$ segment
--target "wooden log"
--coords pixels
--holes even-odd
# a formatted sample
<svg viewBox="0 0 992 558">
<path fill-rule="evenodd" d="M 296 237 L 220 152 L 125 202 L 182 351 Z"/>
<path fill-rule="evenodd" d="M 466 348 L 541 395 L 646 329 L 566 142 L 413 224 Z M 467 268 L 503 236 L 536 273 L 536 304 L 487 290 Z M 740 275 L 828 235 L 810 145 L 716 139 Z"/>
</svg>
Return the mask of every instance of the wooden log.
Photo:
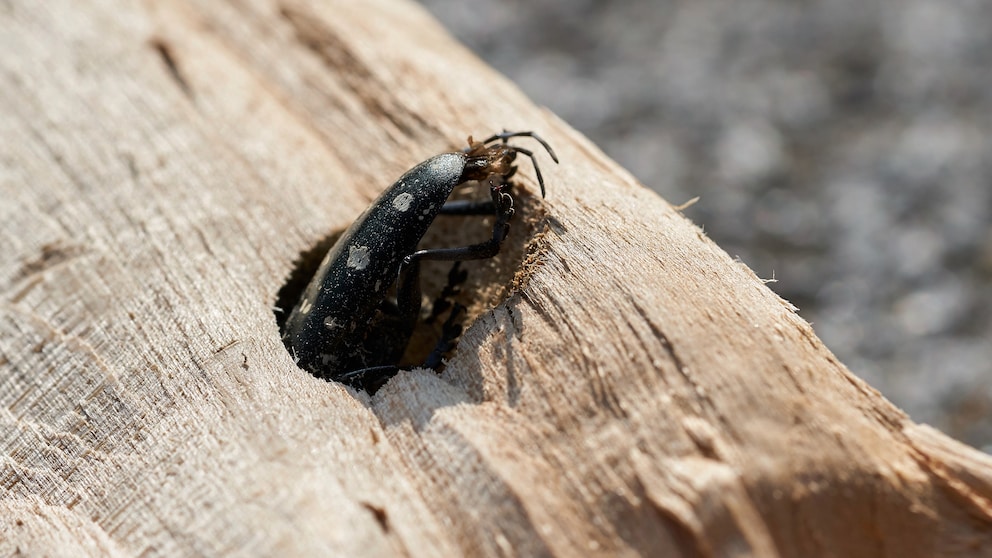
<svg viewBox="0 0 992 558">
<path fill-rule="evenodd" d="M 835 359 L 795 310 L 660 198 L 642 187 L 583 138 L 460 47 L 415 4 L 401 0 L 219 3 L 10 0 L 0 5 L 0 235 L 0 553 L 40 555 L 554 555 L 971 556 L 992 554 L 992 459 L 912 421 Z M 418 369 L 400 374 L 373 396 L 314 378 L 296 367 L 281 342 L 273 306 L 300 259 L 353 220 L 377 193 L 422 159 L 501 128 L 536 130 L 552 143 L 563 162 L 544 166 L 549 197 L 540 200 L 529 166 L 521 165 L 513 234 L 500 258 L 471 266 L 465 298 L 473 303 L 466 331 L 443 374 Z M 476 219 L 441 223 L 429 243 L 459 244 L 486 231 Z M 444 281 L 440 267 L 428 273 L 428 285 Z"/>
</svg>

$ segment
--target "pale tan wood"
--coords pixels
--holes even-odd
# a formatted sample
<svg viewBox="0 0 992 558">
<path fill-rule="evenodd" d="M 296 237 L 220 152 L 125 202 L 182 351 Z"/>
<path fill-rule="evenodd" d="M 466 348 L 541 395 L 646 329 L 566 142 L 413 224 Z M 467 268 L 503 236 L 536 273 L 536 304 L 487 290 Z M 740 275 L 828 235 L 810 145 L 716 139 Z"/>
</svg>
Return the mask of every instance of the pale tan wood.
<svg viewBox="0 0 992 558">
<path fill-rule="evenodd" d="M 580 136 L 453 42 L 417 5 L 400 0 L 220 3 L 13 0 L 0 4 L 0 235 L 0 554 L 63 555 L 559 555 L 968 556 L 992 554 L 992 459 L 912 421 L 839 363 L 789 304 Z M 404 372 L 373 397 L 313 378 L 296 368 L 280 341 L 272 306 L 298 255 L 348 223 L 401 172 L 429 156 L 500 128 L 539 130 L 555 147 L 563 164 L 544 164 L 549 196 L 540 202 L 528 164 L 521 165 L 517 220 L 504 257 L 475 268 L 471 288 L 485 290 L 446 373 Z"/>
</svg>

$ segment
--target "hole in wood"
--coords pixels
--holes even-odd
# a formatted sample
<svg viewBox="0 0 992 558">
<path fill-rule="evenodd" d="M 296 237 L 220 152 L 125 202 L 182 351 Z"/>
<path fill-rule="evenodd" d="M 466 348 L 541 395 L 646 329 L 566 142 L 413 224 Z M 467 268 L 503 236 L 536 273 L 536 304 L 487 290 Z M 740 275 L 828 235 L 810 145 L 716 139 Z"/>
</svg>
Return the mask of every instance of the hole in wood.
<svg viewBox="0 0 992 558">
<path fill-rule="evenodd" d="M 532 236 L 542 220 L 534 214 L 543 212 L 530 195 L 515 196 L 516 212 L 511 222 L 510 231 L 497 256 L 490 259 L 464 261 L 457 264 L 465 278 L 461 283 L 451 284 L 453 262 L 423 261 L 421 269 L 421 313 L 401 359 L 390 363 L 402 368 L 414 368 L 422 365 L 441 339 L 443 326 L 455 302 L 465 308 L 455 321 L 465 330 L 478 315 L 502 301 L 520 278 L 518 274 L 525 258 L 526 239 Z M 285 331 L 286 321 L 328 252 L 344 231 L 343 229 L 330 234 L 299 254 L 295 266 L 277 295 L 274 312 L 281 336 Z M 419 248 L 455 247 L 486 241 L 491 235 L 495 216 L 438 216 L 420 243 Z M 363 345 L 369 353 L 368 361 L 378 363 L 383 362 L 381 343 L 382 332 L 377 329 L 377 317 L 372 317 Z M 480 193 L 489 195 L 483 188 L 466 187 L 458 190 L 450 199 L 476 198 Z M 387 301 L 395 301 L 396 288 L 395 283 L 385 295 Z M 453 349 L 445 357 L 450 358 L 454 353 Z"/>
</svg>

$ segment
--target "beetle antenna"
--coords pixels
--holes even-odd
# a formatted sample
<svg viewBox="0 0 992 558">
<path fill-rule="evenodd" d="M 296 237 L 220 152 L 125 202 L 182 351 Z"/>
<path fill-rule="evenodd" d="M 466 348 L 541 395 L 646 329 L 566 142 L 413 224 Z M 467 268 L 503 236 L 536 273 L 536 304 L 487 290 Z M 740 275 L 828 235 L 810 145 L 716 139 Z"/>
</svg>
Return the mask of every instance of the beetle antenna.
<svg viewBox="0 0 992 558">
<path fill-rule="evenodd" d="M 509 149 L 527 156 L 531 159 L 542 194 L 543 199 L 545 196 L 545 187 L 542 174 L 533 152 L 527 149 L 511 145 L 506 145 Z"/>
<path fill-rule="evenodd" d="M 542 147 L 546 150 L 556 164 L 558 164 L 559 160 L 555 152 L 546 141 L 533 131 L 511 132 L 505 129 L 500 133 L 494 134 L 478 143 L 485 145 L 498 140 L 503 142 L 507 147 L 530 158 L 534 167 L 537 179 L 541 189 L 542 197 L 545 197 L 545 187 L 542 174 L 535 156 L 533 152 L 527 149 L 512 145 L 507 143 L 510 138 L 517 137 L 529 137 L 534 139 L 540 143 Z"/>
<path fill-rule="evenodd" d="M 552 148 L 546 141 L 533 131 L 513 132 L 505 130 L 502 133 L 494 134 L 479 143 L 487 144 L 500 139 L 505 144 L 509 138 L 516 137 L 529 137 L 534 139 L 540 143 L 549 154 L 556 164 L 559 163 L 559 159 Z"/>
</svg>

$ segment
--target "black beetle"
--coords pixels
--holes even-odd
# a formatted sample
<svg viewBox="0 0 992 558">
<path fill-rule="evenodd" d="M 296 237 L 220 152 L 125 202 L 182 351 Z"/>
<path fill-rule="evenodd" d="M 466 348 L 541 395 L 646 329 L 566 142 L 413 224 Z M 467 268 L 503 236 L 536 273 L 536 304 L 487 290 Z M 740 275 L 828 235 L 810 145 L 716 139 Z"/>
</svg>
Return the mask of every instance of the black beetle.
<svg viewBox="0 0 992 558">
<path fill-rule="evenodd" d="M 539 142 L 557 164 L 557 156 L 545 141 L 532 132 L 502 132 L 477 143 L 471 140 L 465 150 L 437 155 L 412 168 L 384 192 L 366 209 L 332 246 L 286 322 L 282 338 L 299 366 L 319 377 L 373 390 L 394 374 L 420 315 L 421 300 L 419 273 L 421 259 L 456 261 L 495 257 L 507 233 L 514 206 L 507 181 L 517 169 L 512 163 L 519 152 L 532 160 L 543 198 L 546 189 L 533 152 L 507 143 L 508 138 L 527 136 Z M 421 239 L 438 214 L 496 216 L 491 239 L 479 244 L 454 248 L 416 250 Z M 487 182 L 490 186 L 491 202 L 446 201 L 456 186 L 469 181 Z M 434 368 L 450 343 L 443 339 L 424 366 Z M 396 282 L 395 303 L 386 297 Z"/>
</svg>

